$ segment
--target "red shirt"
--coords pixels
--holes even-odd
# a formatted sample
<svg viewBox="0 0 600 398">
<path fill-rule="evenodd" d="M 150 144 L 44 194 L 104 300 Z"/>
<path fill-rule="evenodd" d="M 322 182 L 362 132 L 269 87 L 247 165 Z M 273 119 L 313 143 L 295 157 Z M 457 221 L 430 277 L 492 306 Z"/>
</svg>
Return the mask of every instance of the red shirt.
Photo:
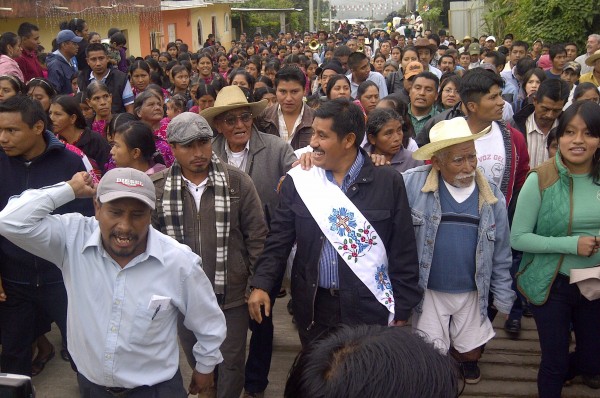
<svg viewBox="0 0 600 398">
<path fill-rule="evenodd" d="M 33 78 L 44 78 L 43 70 L 38 60 L 36 51 L 30 51 L 23 49 L 21 56 L 15 59 L 20 68 L 23 73 L 24 78 L 24 82 L 26 83 Z"/>
</svg>

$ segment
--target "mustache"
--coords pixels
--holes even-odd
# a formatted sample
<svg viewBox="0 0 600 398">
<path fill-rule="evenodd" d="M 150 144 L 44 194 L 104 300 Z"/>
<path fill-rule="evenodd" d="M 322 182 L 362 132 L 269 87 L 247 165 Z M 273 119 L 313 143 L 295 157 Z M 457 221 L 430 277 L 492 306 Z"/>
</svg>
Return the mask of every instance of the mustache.
<svg viewBox="0 0 600 398">
<path fill-rule="evenodd" d="M 455 179 L 460 180 L 470 178 L 474 178 L 476 174 L 476 172 L 474 171 L 470 173 L 459 173 L 455 178 Z"/>
</svg>

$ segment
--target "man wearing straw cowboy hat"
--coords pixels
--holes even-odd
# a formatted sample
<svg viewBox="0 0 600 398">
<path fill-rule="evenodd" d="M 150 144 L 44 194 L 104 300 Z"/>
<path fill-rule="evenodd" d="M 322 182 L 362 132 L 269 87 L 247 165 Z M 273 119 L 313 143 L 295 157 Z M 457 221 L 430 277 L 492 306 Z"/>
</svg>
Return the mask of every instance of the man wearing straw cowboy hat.
<svg viewBox="0 0 600 398">
<path fill-rule="evenodd" d="M 262 249 L 267 230 L 259 197 L 250 178 L 240 170 L 221 161 L 212 150 L 211 142 L 213 131 L 205 119 L 197 114 L 185 112 L 172 119 L 167 130 L 167 138 L 176 160 L 170 168 L 152 175 L 156 193 L 156 206 L 152 221 L 154 227 L 162 232 L 187 245 L 202 258 L 202 266 L 211 283 L 218 302 L 225 316 L 227 327 L 227 335 L 220 348 L 224 361 L 218 368 L 218 379 L 216 391 L 207 392 L 205 397 L 239 397 L 244 385 L 244 364 L 248 319 L 246 301 L 247 284 L 256 260 Z M 196 336 L 180 322 L 178 326 L 179 338 L 188 362 L 193 365 L 192 349 L 196 341 Z"/>
<path fill-rule="evenodd" d="M 413 153 L 414 158 L 420 160 L 431 160 L 431 164 L 410 170 L 403 174 L 406 186 L 416 238 L 419 258 L 419 286 L 425 290 L 424 297 L 413 315 L 413 327 L 421 331 L 443 352 L 449 351 L 462 365 L 466 382 L 473 384 L 480 380 L 480 373 L 477 362 L 481 354 L 481 346 L 494 337 L 494 330 L 487 316 L 489 290 L 493 293 L 495 307 L 501 312 L 509 314 L 516 294 L 511 290 L 511 276 L 509 271 L 512 263 L 507 212 L 504 197 L 496 185 L 487 181 L 485 177 L 477 168 L 477 156 L 474 141 L 489 132 L 489 127 L 474 135 L 463 116 L 439 122 L 430 131 L 431 142 Z"/>
<path fill-rule="evenodd" d="M 224 87 L 219 93 L 214 106 L 201 112 L 211 126 L 220 133 L 213 141 L 213 151 L 223 161 L 246 172 L 252 179 L 261 200 L 267 221 L 279 201 L 276 188 L 281 177 L 289 170 L 296 159 L 292 147 L 279 137 L 258 131 L 253 123 L 254 117 L 266 109 L 267 99 L 254 103 L 249 103 L 241 89 L 236 85 Z M 272 352 L 273 330 L 272 317 L 260 325 L 251 320 L 250 327 L 252 333 L 246 365 L 245 396 L 259 396 L 267 388 Z M 272 306 L 281 286 L 280 279 L 270 293 Z"/>
</svg>

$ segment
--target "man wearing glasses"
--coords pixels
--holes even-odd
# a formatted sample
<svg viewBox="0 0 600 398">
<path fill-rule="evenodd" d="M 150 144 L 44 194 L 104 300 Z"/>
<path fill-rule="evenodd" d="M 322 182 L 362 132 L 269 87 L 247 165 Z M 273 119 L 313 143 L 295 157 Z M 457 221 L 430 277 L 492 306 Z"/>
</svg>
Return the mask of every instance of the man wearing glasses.
<svg viewBox="0 0 600 398">
<path fill-rule="evenodd" d="M 242 170 L 250 176 L 261 200 L 267 223 L 279 200 L 276 188 L 281 177 L 287 173 L 296 159 L 292 147 L 279 137 L 258 131 L 253 124 L 253 118 L 266 108 L 267 100 L 249 104 L 243 92 L 238 86 L 227 86 L 220 91 L 216 99 L 214 107 L 208 108 L 200 113 L 219 134 L 213 141 L 213 151 L 223 162 Z M 258 396 L 267 388 L 272 351 L 273 329 L 272 317 L 261 324 L 251 321 L 252 336 L 246 365 L 245 396 Z M 270 293 L 272 305 L 280 290 L 281 279 Z"/>
<path fill-rule="evenodd" d="M 225 316 L 227 327 L 227 335 L 220 348 L 224 361 L 218 368 L 218 379 L 216 390 L 207 395 L 213 397 L 239 397 L 244 386 L 244 372 L 246 337 L 248 326 L 246 299 L 249 277 L 253 272 L 254 263 L 262 250 L 267 230 L 259 196 L 249 176 L 237 168 L 221 161 L 212 149 L 213 130 L 201 115 L 185 112 L 172 119 L 167 130 L 167 138 L 176 160 L 171 167 L 152 176 L 156 190 L 156 206 L 152 222 L 154 227 L 162 232 L 187 245 L 202 258 L 202 267 L 211 282 L 218 302 Z M 197 341 L 195 335 L 184 326 L 180 319 L 178 331 L 183 350 L 191 367 L 195 366 L 193 347 Z M 235 123 L 241 124 L 247 116 L 241 116 Z"/>
</svg>

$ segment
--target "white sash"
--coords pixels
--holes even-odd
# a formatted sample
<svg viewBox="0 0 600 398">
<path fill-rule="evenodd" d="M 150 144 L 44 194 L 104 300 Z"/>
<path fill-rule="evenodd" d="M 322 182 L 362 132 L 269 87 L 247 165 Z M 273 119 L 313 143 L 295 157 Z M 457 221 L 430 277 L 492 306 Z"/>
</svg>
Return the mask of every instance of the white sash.
<svg viewBox="0 0 600 398">
<path fill-rule="evenodd" d="M 379 302 L 387 308 L 389 313 L 388 324 L 394 320 L 394 300 L 392 286 L 388 274 L 388 260 L 386 250 L 383 243 L 375 230 L 364 216 L 337 185 L 327 179 L 325 172 L 322 168 L 314 167 L 307 171 L 298 166 L 287 172 L 293 179 L 297 191 L 306 206 L 326 237 L 349 267 L 371 292 Z"/>
</svg>

